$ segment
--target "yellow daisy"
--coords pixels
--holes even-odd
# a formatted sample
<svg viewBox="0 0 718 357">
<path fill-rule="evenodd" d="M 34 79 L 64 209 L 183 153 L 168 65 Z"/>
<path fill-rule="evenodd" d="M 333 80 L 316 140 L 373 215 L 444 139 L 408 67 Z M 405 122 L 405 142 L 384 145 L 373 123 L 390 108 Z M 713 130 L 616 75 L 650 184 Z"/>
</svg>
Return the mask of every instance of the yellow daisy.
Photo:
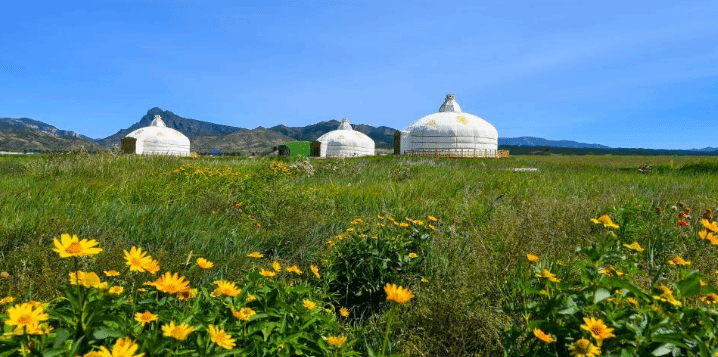
<svg viewBox="0 0 718 357">
<path fill-rule="evenodd" d="M 313 310 L 316 308 L 316 304 L 310 300 L 306 299 L 303 299 L 303 306 L 309 310 Z"/>
<path fill-rule="evenodd" d="M 235 344 L 235 340 L 228 334 L 223 330 L 214 325 L 210 324 L 207 330 L 210 336 L 212 342 L 216 343 L 219 346 L 225 349 L 230 349 L 234 348 Z"/>
<path fill-rule="evenodd" d="M 273 270 L 278 273 L 281 272 L 282 268 L 280 263 L 278 261 L 274 261 L 272 265 Z"/>
<path fill-rule="evenodd" d="M 297 275 L 301 275 L 303 272 L 299 269 L 297 265 L 293 265 L 286 268 L 286 270 L 287 272 L 291 272 L 297 274 Z"/>
<path fill-rule="evenodd" d="M 700 298 L 701 301 L 709 305 L 718 304 L 718 295 L 714 293 L 710 293 Z"/>
<path fill-rule="evenodd" d="M 108 270 L 103 272 L 105 276 L 110 277 L 118 276 L 121 274 L 115 270 Z"/>
<path fill-rule="evenodd" d="M 431 215 L 429 215 L 428 218 L 428 220 L 434 222 L 438 221 L 439 220 L 435 217 Z"/>
<path fill-rule="evenodd" d="M 394 284 L 387 283 L 384 288 L 385 292 L 387 295 L 387 301 L 394 301 L 402 304 L 407 302 L 414 297 L 413 293 L 408 289 L 401 286 L 398 286 Z"/>
<path fill-rule="evenodd" d="M 670 265 L 677 266 L 690 266 L 691 264 L 691 262 L 689 261 L 685 261 L 682 257 L 678 256 L 676 256 L 668 262 Z"/>
<path fill-rule="evenodd" d="M 259 259 L 264 257 L 264 255 L 256 251 L 255 252 L 249 253 L 247 256 L 247 257 Z"/>
<path fill-rule="evenodd" d="M 345 307 L 341 307 L 340 311 L 340 315 L 343 317 L 348 317 L 350 313 L 348 309 Z"/>
<path fill-rule="evenodd" d="M 143 357 L 145 353 L 141 353 L 136 355 L 134 354 L 139 347 L 137 344 L 128 337 L 124 338 L 121 338 L 116 341 L 112 348 L 112 351 L 110 351 L 104 346 L 100 346 L 99 356 L 104 357 Z"/>
<path fill-rule="evenodd" d="M 644 251 L 644 247 L 643 249 L 638 242 L 635 241 L 631 244 L 623 244 L 623 246 L 629 249 L 634 250 L 639 252 L 643 252 Z"/>
<path fill-rule="evenodd" d="M 186 339 L 187 337 L 194 329 L 193 327 L 183 323 L 179 325 L 175 325 L 174 321 L 172 321 L 168 324 L 166 324 L 161 327 L 164 336 L 173 338 L 182 341 Z"/>
<path fill-rule="evenodd" d="M 577 357 L 594 357 L 600 355 L 600 348 L 592 344 L 589 340 L 583 338 L 579 340 L 574 344 L 568 348 L 572 356 Z"/>
<path fill-rule="evenodd" d="M 335 347 L 339 347 L 343 345 L 344 344 L 346 340 L 346 336 L 331 336 L 327 338 L 327 342 L 331 345 Z"/>
<path fill-rule="evenodd" d="M 416 253 L 412 252 L 408 254 L 409 258 L 413 259 L 418 257 L 418 255 Z"/>
<path fill-rule="evenodd" d="M 592 317 L 588 318 L 583 318 L 585 324 L 580 326 L 583 330 L 589 331 L 594 339 L 596 339 L 598 346 L 602 346 L 602 341 L 615 336 L 613 333 L 614 329 L 612 328 L 608 328 L 601 319 L 596 319 Z"/>
<path fill-rule="evenodd" d="M 214 297 L 225 295 L 225 296 L 234 297 L 239 294 L 242 290 L 236 286 L 235 282 L 231 282 L 220 280 L 214 282 L 218 287 L 210 294 Z"/>
<path fill-rule="evenodd" d="M 10 296 L 7 296 L 0 300 L 0 305 L 4 305 L 13 302 L 15 300 L 14 297 Z"/>
<path fill-rule="evenodd" d="M 199 267 L 203 269 L 209 269 L 213 267 L 215 265 L 210 261 L 209 261 L 202 257 L 198 258 L 197 258 L 196 262 Z"/>
<path fill-rule="evenodd" d="M 167 272 L 152 283 L 157 290 L 170 294 L 175 294 L 190 291 L 189 282 L 185 280 L 185 277 L 180 277 L 177 273 L 173 273 Z"/>
<path fill-rule="evenodd" d="M 158 319 L 158 315 L 152 313 L 148 311 L 146 311 L 142 313 L 136 313 L 134 319 L 139 322 L 144 326 L 148 323 L 159 320 Z"/>
<path fill-rule="evenodd" d="M 17 304 L 7 309 L 8 318 L 5 322 L 5 324 L 22 328 L 28 326 L 39 324 L 42 321 L 48 320 L 48 314 L 44 312 L 44 307 L 40 305 L 33 305 L 29 303 L 24 303 L 22 304 Z"/>
<path fill-rule="evenodd" d="M 542 341 L 546 343 L 550 343 L 555 341 L 551 335 L 547 334 L 540 329 L 536 328 L 533 331 L 535 337 Z"/>
<path fill-rule="evenodd" d="M 150 260 L 151 262 L 151 257 L 149 257 L 147 252 L 143 252 L 141 248 L 133 247 L 129 250 L 131 251 L 123 250 L 126 262 L 130 269 L 130 271 L 144 272 L 146 271 L 144 267 Z"/>
<path fill-rule="evenodd" d="M 245 307 L 237 311 L 232 308 L 231 311 L 233 316 L 241 321 L 250 321 L 251 317 L 251 316 L 256 315 L 255 311 L 248 307 Z"/>
<path fill-rule="evenodd" d="M 526 257 L 529 262 L 535 262 L 539 261 L 539 257 L 538 256 L 531 253 L 527 253 Z"/>
<path fill-rule="evenodd" d="M 80 240 L 76 235 L 71 236 L 65 233 L 60 235 L 62 236 L 59 242 L 56 237 L 53 240 L 54 246 L 53 251 L 57 252 L 61 258 L 91 256 L 97 254 L 104 249 L 95 247 L 98 243 L 97 241 L 85 239 Z"/>
<path fill-rule="evenodd" d="M 157 260 L 150 259 L 152 258 L 148 256 L 149 259 L 143 262 L 142 268 L 147 272 L 154 275 L 156 273 L 161 269 Z"/>
<path fill-rule="evenodd" d="M 276 273 L 275 272 L 270 270 L 260 269 L 260 275 L 267 277 L 272 277 L 276 275 Z"/>
<path fill-rule="evenodd" d="M 315 276 L 316 278 L 320 278 L 319 270 L 317 266 L 312 264 L 311 266 L 310 264 L 310 269 Z"/>
<path fill-rule="evenodd" d="M 119 295 L 123 293 L 124 292 L 124 288 L 121 286 L 112 286 L 108 291 L 109 294 L 115 295 Z"/>
</svg>

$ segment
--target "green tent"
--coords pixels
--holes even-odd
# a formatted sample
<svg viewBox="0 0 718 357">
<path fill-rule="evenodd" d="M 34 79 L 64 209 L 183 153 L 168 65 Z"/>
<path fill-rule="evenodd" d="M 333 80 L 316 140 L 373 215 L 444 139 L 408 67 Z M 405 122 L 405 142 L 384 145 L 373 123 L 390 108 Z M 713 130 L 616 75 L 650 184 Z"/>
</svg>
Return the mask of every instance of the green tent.
<svg viewBox="0 0 718 357">
<path fill-rule="evenodd" d="M 278 146 L 279 154 L 280 156 L 297 157 L 306 157 L 310 156 L 310 142 L 306 141 L 295 141 L 293 142 L 286 142 L 283 144 Z"/>
</svg>

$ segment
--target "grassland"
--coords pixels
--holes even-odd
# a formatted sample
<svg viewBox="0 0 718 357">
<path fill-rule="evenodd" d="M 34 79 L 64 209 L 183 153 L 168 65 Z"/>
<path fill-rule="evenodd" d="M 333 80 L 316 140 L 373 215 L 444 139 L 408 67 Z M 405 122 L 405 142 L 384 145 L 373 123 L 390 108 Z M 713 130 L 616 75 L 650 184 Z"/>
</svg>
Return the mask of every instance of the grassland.
<svg viewBox="0 0 718 357">
<path fill-rule="evenodd" d="M 0 270 L 10 272 L 11 278 L 0 280 L 0 293 L 46 300 L 56 295 L 59 284 L 67 280 L 65 263 L 50 255 L 51 240 L 65 232 L 97 240 L 106 251 L 91 263 L 98 266 L 122 266 L 122 250 L 134 245 L 145 248 L 169 270 L 179 270 L 192 254 L 205 256 L 219 266 L 215 274 L 229 277 L 252 264 L 244 256 L 252 251 L 309 266 L 327 249 L 326 240 L 344 230 L 354 218 L 389 214 L 399 218 L 436 216 L 439 220 L 434 241 L 429 283 L 412 286 L 416 297 L 409 309 L 402 309 L 393 349 L 406 356 L 501 355 L 498 333 L 512 321 L 495 310 L 506 300 L 505 282 L 528 251 L 572 264 L 577 246 L 591 240 L 589 218 L 605 213 L 628 219 L 630 210 L 672 206 L 683 200 L 698 211 L 718 207 L 718 161 L 714 158 L 678 156 L 516 156 L 503 160 L 469 160 L 413 158 L 392 156 L 339 160 L 282 161 L 288 170 L 272 169 L 271 159 L 215 158 L 188 159 L 161 157 L 117 156 L 108 153 L 43 156 L 0 156 Z M 370 347 L 381 342 L 382 316 L 357 324 L 355 337 Z M 189 274 L 189 280 L 211 282 L 211 277 Z M 537 172 L 513 172 L 522 167 L 538 168 Z M 636 230 L 634 236 L 651 235 L 649 230 Z M 714 263 L 714 255 L 696 265 Z"/>
</svg>

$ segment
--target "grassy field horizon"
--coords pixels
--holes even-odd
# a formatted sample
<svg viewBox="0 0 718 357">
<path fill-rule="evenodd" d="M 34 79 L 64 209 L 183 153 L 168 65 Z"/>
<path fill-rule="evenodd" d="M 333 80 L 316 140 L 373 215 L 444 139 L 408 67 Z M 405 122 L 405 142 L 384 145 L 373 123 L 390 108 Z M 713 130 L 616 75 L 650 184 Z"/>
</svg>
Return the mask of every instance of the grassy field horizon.
<svg viewBox="0 0 718 357">
<path fill-rule="evenodd" d="M 254 264 L 245 255 L 256 250 L 285 264 L 291 262 L 304 267 L 318 263 L 330 248 L 327 241 L 347 230 L 358 217 L 375 226 L 379 216 L 425 220 L 430 215 L 438 219 L 431 243 L 432 259 L 426 266 L 427 281 L 410 286 L 416 296 L 410 307 L 402 310 L 392 348 L 401 355 L 418 356 L 502 355 L 498 334 L 512 322 L 510 317 L 496 311 L 507 298 L 506 283 L 528 252 L 570 264 L 576 259 L 576 247 L 594 240 L 590 219 L 607 213 L 627 225 L 635 212 L 653 211 L 658 205 L 667 210 L 682 201 L 699 211 L 718 207 L 718 160 L 714 157 L 666 156 L 512 156 L 507 159 L 445 159 L 392 156 L 320 160 L 273 158 L 184 158 L 82 153 L 78 154 L 0 156 L 0 271 L 9 272 L 10 278 L 0 280 L 0 294 L 47 300 L 57 296 L 59 285 L 67 281 L 67 263 L 53 258 L 52 239 L 66 233 L 97 240 L 105 251 L 87 265 L 123 268 L 122 251 L 136 245 L 150 251 L 168 272 L 183 269 L 191 257 L 202 256 L 216 263 L 217 269 L 209 277 L 193 270 L 186 277 L 199 283 L 209 283 L 218 278 L 230 278 Z M 379 345 L 383 329 L 357 322 L 355 337 L 368 346 Z M 646 226 L 629 233 L 638 238 L 652 234 Z M 708 267 L 715 259 L 693 262 L 697 268 Z M 383 327 L 383 316 L 377 315 L 374 322 Z M 514 169 L 537 168 L 532 172 Z M 716 284 L 715 274 L 708 283 Z"/>
</svg>

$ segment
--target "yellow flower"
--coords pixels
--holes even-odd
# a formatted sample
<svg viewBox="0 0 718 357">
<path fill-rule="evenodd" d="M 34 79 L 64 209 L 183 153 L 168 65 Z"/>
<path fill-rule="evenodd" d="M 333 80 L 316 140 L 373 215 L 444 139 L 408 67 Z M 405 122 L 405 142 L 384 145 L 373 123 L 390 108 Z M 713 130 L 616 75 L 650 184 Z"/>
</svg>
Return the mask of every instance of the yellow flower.
<svg viewBox="0 0 718 357">
<path fill-rule="evenodd" d="M 188 300 L 192 298 L 196 297 L 197 293 L 197 289 L 188 289 L 190 290 L 179 292 L 177 293 L 177 297 L 181 300 L 187 301 Z"/>
<path fill-rule="evenodd" d="M 237 287 L 235 283 L 221 280 L 213 281 L 218 286 L 210 295 L 214 297 L 225 295 L 225 296 L 234 297 L 240 293 L 241 289 Z"/>
<path fill-rule="evenodd" d="M 385 218 L 383 216 L 379 215 L 377 215 L 377 217 L 379 220 L 383 220 Z"/>
<path fill-rule="evenodd" d="M 296 274 L 301 276 L 302 272 L 296 265 L 293 265 L 286 268 L 287 272 L 291 272 Z"/>
<path fill-rule="evenodd" d="M 139 347 L 137 344 L 128 337 L 124 338 L 117 339 L 110 352 L 105 346 L 101 346 L 98 356 L 103 357 L 143 357 L 145 353 L 141 353 L 136 355 L 134 354 Z"/>
<path fill-rule="evenodd" d="M 320 278 L 319 270 L 317 266 L 312 264 L 311 266 L 310 264 L 310 269 L 316 277 L 316 278 Z"/>
<path fill-rule="evenodd" d="M 53 251 L 57 252 L 61 258 L 72 257 L 78 257 L 91 256 L 97 254 L 103 250 L 102 248 L 93 247 L 99 243 L 94 240 L 83 239 L 81 240 L 75 235 L 71 236 L 65 233 L 66 234 L 61 234 L 61 240 L 59 241 L 55 237 L 53 242 L 55 247 Z"/>
<path fill-rule="evenodd" d="M 158 315 L 153 314 L 148 311 L 146 311 L 142 313 L 136 313 L 134 319 L 139 322 L 144 326 L 148 323 L 159 320 L 158 319 Z"/>
<path fill-rule="evenodd" d="M 251 302 L 257 300 L 256 296 L 249 294 L 248 294 L 246 298 L 246 302 Z"/>
<path fill-rule="evenodd" d="M 431 215 L 429 215 L 428 218 L 428 220 L 434 222 L 438 221 L 439 220 L 435 217 Z"/>
<path fill-rule="evenodd" d="M 147 272 L 154 275 L 156 273 L 161 269 L 157 260 L 150 259 L 152 258 L 148 256 L 147 260 L 143 262 L 142 268 Z"/>
<path fill-rule="evenodd" d="M 433 230 L 434 230 L 437 228 L 433 225 L 429 224 L 428 227 Z"/>
<path fill-rule="evenodd" d="M 6 271 L 2 271 L 1 273 L 0 271 L 0 277 L 5 279 L 9 279 L 10 278 L 10 274 Z"/>
<path fill-rule="evenodd" d="M 346 336 L 331 336 L 327 338 L 327 342 L 331 345 L 337 347 L 341 347 L 339 346 L 343 345 L 346 340 Z"/>
<path fill-rule="evenodd" d="M 399 225 L 399 226 L 404 227 L 409 227 L 409 224 L 404 222 L 401 222 Z"/>
<path fill-rule="evenodd" d="M 556 341 L 550 336 L 552 335 L 547 334 L 540 329 L 536 328 L 533 331 L 535 337 L 542 341 L 546 343 L 550 343 Z"/>
<path fill-rule="evenodd" d="M 675 266 L 677 265 L 682 266 L 687 266 L 691 265 L 691 262 L 689 261 L 685 261 L 682 257 L 678 256 L 676 257 L 675 257 L 671 260 L 668 263 Z"/>
<path fill-rule="evenodd" d="M 593 338 L 596 339 L 598 346 L 602 346 L 602 341 L 608 338 L 615 337 L 614 333 L 613 335 L 614 328 L 608 328 L 601 319 L 596 319 L 592 317 L 590 318 L 583 318 L 585 324 L 580 326 L 583 329 L 590 332 Z"/>
<path fill-rule="evenodd" d="M 260 271 L 260 275 L 267 277 L 272 277 L 276 275 L 277 274 L 273 271 L 262 269 Z"/>
<path fill-rule="evenodd" d="M 675 299 L 671 290 L 667 286 L 663 285 L 662 285 L 658 288 L 664 293 L 659 296 L 653 296 L 653 298 L 664 302 L 667 302 L 675 306 L 681 306 L 682 304 L 681 302 Z"/>
<path fill-rule="evenodd" d="M 423 283 L 428 283 L 429 281 L 429 279 L 425 277 L 422 277 L 420 281 Z"/>
<path fill-rule="evenodd" d="M 314 310 L 316 308 L 316 304 L 310 300 L 306 299 L 303 299 L 303 306 L 306 308 L 310 310 Z"/>
<path fill-rule="evenodd" d="M 15 300 L 14 297 L 10 296 L 7 296 L 0 300 L 0 305 L 4 305 L 13 302 Z"/>
<path fill-rule="evenodd" d="M 87 288 L 92 288 L 90 287 L 98 288 L 102 288 L 108 284 L 102 282 L 97 274 L 93 272 L 88 273 L 80 271 L 69 273 L 71 285 L 81 285 Z"/>
<path fill-rule="evenodd" d="M 345 307 L 341 307 L 340 311 L 340 315 L 343 317 L 348 317 L 350 313 L 348 309 Z"/>
<path fill-rule="evenodd" d="M 250 321 L 251 317 L 252 316 L 256 314 L 256 312 L 250 308 L 248 307 L 244 307 L 246 308 L 243 308 L 238 311 L 234 310 L 234 308 L 231 309 L 233 316 L 241 321 Z"/>
<path fill-rule="evenodd" d="M 277 261 L 274 261 L 272 265 L 273 270 L 278 273 L 281 272 L 282 268 L 281 264 Z"/>
<path fill-rule="evenodd" d="M 634 297 L 631 297 L 627 298 L 627 301 L 633 305 L 637 307 L 638 307 L 638 302 Z"/>
<path fill-rule="evenodd" d="M 623 244 L 623 246 L 629 249 L 634 250 L 639 252 L 643 252 L 644 250 L 637 241 L 635 241 L 631 244 Z"/>
<path fill-rule="evenodd" d="M 175 325 L 174 321 L 172 321 L 168 324 L 166 324 L 161 327 L 164 336 L 173 338 L 182 341 L 186 339 L 187 337 L 194 329 L 193 327 L 183 323 L 179 325 Z"/>
<path fill-rule="evenodd" d="M 420 226 L 423 226 L 425 222 L 421 220 L 415 220 L 414 223 Z"/>
<path fill-rule="evenodd" d="M 200 258 L 197 258 L 196 263 L 200 268 L 205 269 L 209 269 L 213 267 L 215 265 L 210 261 L 209 261 L 202 257 L 198 257 Z"/>
<path fill-rule="evenodd" d="M 526 256 L 528 261 L 531 262 L 535 262 L 539 261 L 540 258 L 538 256 L 531 253 L 528 253 Z"/>
<path fill-rule="evenodd" d="M 119 295 L 123 293 L 124 292 L 124 288 L 121 286 L 113 286 L 108 290 L 109 294 L 115 295 Z"/>
<path fill-rule="evenodd" d="M 714 293 L 710 293 L 700 298 L 701 301 L 709 305 L 716 304 L 718 304 L 718 295 Z"/>
<path fill-rule="evenodd" d="M 44 307 L 40 305 L 35 306 L 29 303 L 25 303 L 23 304 L 17 304 L 7 309 L 8 320 L 5 321 L 5 324 L 22 328 L 24 327 L 38 324 L 42 321 L 48 320 L 48 314 L 44 312 Z"/>
<path fill-rule="evenodd" d="M 699 237 L 703 240 L 707 240 L 710 244 L 714 245 L 718 245 L 718 237 L 711 232 L 707 232 L 706 230 L 703 230 L 698 233 Z"/>
<path fill-rule="evenodd" d="M 146 265 L 151 261 L 151 257 L 149 257 L 147 252 L 143 252 L 141 248 L 133 247 L 129 250 L 131 251 L 123 250 L 126 262 L 130 269 L 130 271 L 144 272 L 146 271 L 144 267 Z"/>
<path fill-rule="evenodd" d="M 352 232 L 356 229 L 352 228 L 348 228 L 347 227 L 346 232 Z"/>
<path fill-rule="evenodd" d="M 409 258 L 413 259 L 418 257 L 418 255 L 416 253 L 412 252 L 408 254 Z"/>
<path fill-rule="evenodd" d="M 110 277 L 118 276 L 121 274 L 115 270 L 108 270 L 103 272 L 105 276 Z"/>
<path fill-rule="evenodd" d="M 246 256 L 252 258 L 257 258 L 257 259 L 265 257 L 264 256 L 264 255 L 256 251 L 251 253 L 250 253 Z"/>
<path fill-rule="evenodd" d="M 603 215 L 597 219 L 591 218 L 592 223 L 601 224 L 605 227 L 617 229 L 619 228 L 619 226 L 613 223 L 610 217 L 606 214 Z"/>
<path fill-rule="evenodd" d="M 153 282 L 153 284 L 157 290 L 170 294 L 176 294 L 190 291 L 189 282 L 185 280 L 185 277 L 181 276 L 181 277 L 176 273 L 164 272 L 166 273 Z"/>
<path fill-rule="evenodd" d="M 398 303 L 403 303 L 407 302 L 414 297 L 413 293 L 408 289 L 401 286 L 398 286 L 394 284 L 387 283 L 384 288 L 385 292 L 387 295 L 387 301 L 394 301 Z"/>
<path fill-rule="evenodd" d="M 234 348 L 236 339 L 234 339 L 228 334 L 223 330 L 215 326 L 210 324 L 208 327 L 208 332 L 212 341 L 221 347 L 228 350 Z"/>
<path fill-rule="evenodd" d="M 701 219 L 700 223 L 704 226 L 703 227 L 713 232 L 718 232 L 718 223 L 715 221 L 711 222 L 704 218 L 705 219 Z"/>
<path fill-rule="evenodd" d="M 599 348 L 591 343 L 588 339 L 583 338 L 578 340 L 575 344 L 569 347 L 572 356 L 577 357 L 594 357 L 600 355 L 601 352 Z"/>
<path fill-rule="evenodd" d="M 544 268 L 540 274 L 535 274 L 535 277 L 544 278 L 546 278 L 551 281 L 556 283 L 560 282 L 560 279 L 557 279 L 554 274 L 552 274 L 549 270 L 545 269 Z"/>
</svg>

